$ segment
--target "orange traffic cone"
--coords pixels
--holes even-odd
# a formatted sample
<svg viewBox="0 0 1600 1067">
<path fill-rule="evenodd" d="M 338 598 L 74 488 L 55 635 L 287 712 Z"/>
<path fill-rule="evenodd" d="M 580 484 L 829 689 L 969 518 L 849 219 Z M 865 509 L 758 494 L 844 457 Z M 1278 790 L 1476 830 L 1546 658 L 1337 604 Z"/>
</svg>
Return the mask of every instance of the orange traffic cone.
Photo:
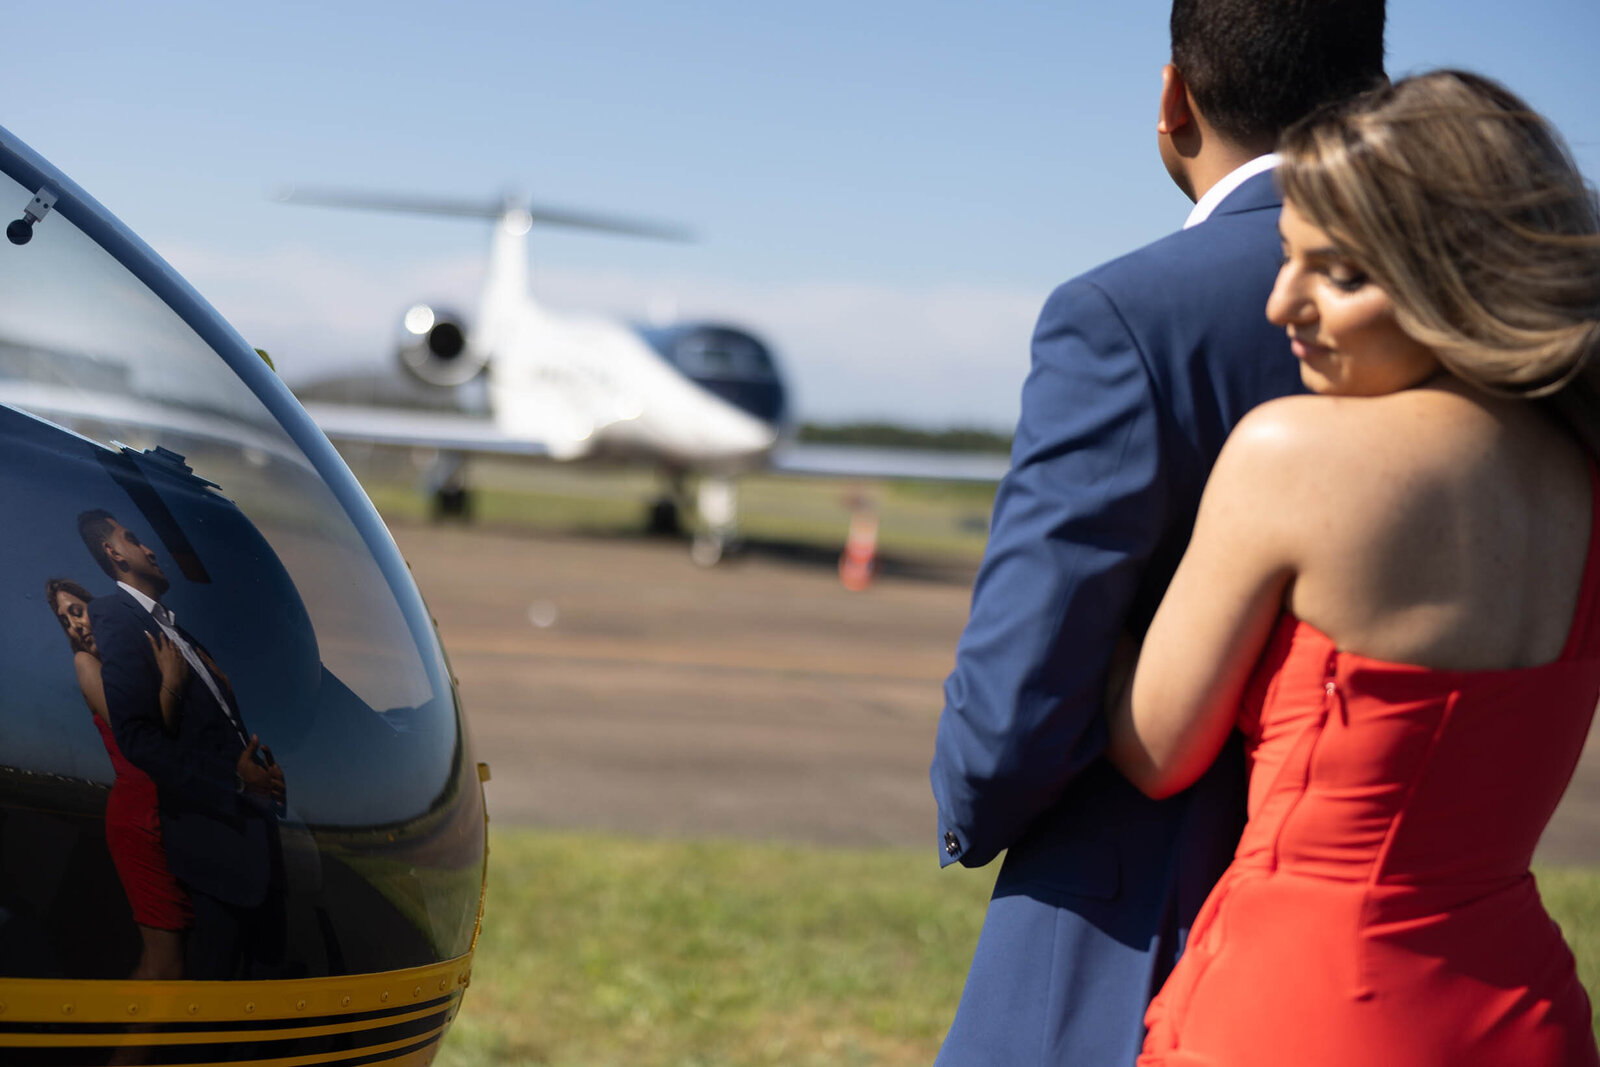
<svg viewBox="0 0 1600 1067">
<path fill-rule="evenodd" d="M 871 583 L 877 571 L 876 558 L 878 523 L 876 512 L 861 507 L 853 512 L 845 546 L 839 562 L 839 572 L 842 585 L 849 591 L 856 592 L 865 590 Z"/>
</svg>

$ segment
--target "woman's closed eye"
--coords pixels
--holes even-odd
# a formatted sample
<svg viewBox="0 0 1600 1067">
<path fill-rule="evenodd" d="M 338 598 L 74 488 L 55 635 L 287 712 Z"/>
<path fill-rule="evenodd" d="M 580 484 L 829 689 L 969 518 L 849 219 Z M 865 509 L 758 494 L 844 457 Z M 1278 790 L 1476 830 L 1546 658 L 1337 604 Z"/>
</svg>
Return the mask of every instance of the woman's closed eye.
<svg viewBox="0 0 1600 1067">
<path fill-rule="evenodd" d="M 1333 285 L 1343 291 L 1350 292 L 1358 291 L 1368 283 L 1369 279 L 1366 274 L 1353 267 L 1346 265 L 1332 265 L 1325 269 L 1325 275 Z"/>
</svg>

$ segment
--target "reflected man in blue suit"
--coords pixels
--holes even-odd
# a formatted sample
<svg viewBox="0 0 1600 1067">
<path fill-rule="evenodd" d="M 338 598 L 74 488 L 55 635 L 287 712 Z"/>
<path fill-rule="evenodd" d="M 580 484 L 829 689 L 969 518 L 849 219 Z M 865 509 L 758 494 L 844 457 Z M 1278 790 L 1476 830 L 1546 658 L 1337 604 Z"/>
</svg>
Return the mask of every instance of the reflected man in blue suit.
<svg viewBox="0 0 1600 1067">
<path fill-rule="evenodd" d="M 194 925 L 189 940 L 186 976 L 195 980 L 236 978 L 244 961 L 269 961 L 282 954 L 282 892 L 274 808 L 286 797 L 283 772 L 245 726 L 229 682 L 210 655 L 160 601 L 170 586 L 153 550 L 108 512 L 93 509 L 78 516 L 78 530 L 93 559 L 119 586 L 113 595 L 93 598 L 89 620 L 101 654 L 103 684 L 112 731 L 124 755 L 156 782 L 167 863 L 193 901 Z M 182 692 L 175 732 L 165 726 L 160 705 L 162 677 L 156 662 L 154 639 L 163 635 L 181 651 L 191 668 Z"/>
<path fill-rule="evenodd" d="M 1146 799 L 1103 760 L 1102 700 L 1110 660 L 1122 633 L 1143 634 L 1186 545 L 1205 479 L 1230 428 L 1257 403 L 1300 389 L 1298 370 L 1284 334 L 1266 322 L 1264 309 L 1280 260 L 1272 149 L 1281 130 L 1321 104 L 1362 90 L 1383 79 L 1384 0 L 1175 0 L 1171 13 L 1171 62 L 1164 67 L 1157 129 L 1160 154 L 1172 179 L 1196 204 L 1183 230 L 1066 283 L 1050 297 L 1038 321 L 1009 472 L 997 495 L 991 535 L 946 695 L 931 772 L 942 862 L 981 866 L 1006 851 L 959 1008 L 938 1060 L 941 1065 L 1132 1065 L 1142 1044 L 1144 1011 L 1180 952 L 1189 923 L 1231 855 L 1244 821 L 1245 774 L 1237 745 L 1191 790 L 1162 802 Z"/>
</svg>

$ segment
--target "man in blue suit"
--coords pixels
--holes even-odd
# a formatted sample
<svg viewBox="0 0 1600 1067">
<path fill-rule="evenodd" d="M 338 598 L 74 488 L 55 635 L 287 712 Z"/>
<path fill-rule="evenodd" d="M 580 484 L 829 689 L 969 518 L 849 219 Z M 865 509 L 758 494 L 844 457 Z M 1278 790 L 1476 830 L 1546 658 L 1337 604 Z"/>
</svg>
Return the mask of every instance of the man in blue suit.
<svg viewBox="0 0 1600 1067">
<path fill-rule="evenodd" d="M 121 752 L 157 784 L 164 851 L 170 870 L 190 895 L 194 913 L 185 977 L 195 979 L 237 978 L 244 962 L 275 962 L 281 953 L 283 930 L 281 872 L 274 807 L 285 798 L 284 776 L 255 736 L 248 734 L 229 682 L 211 657 L 160 602 L 170 585 L 152 549 L 105 510 L 92 510 L 78 516 L 79 534 L 98 565 L 119 585 L 114 595 L 96 597 L 89 605 L 90 622 L 102 662 L 102 679 L 111 727 Z M 154 655 L 157 641 L 172 641 L 189 664 L 188 680 L 182 684 L 175 729 L 164 723 L 160 702 L 163 680 Z"/>
<path fill-rule="evenodd" d="M 1175 0 L 1171 14 L 1172 60 L 1164 69 L 1157 130 L 1161 156 L 1172 179 L 1197 204 L 1183 230 L 1066 283 L 1049 298 L 1037 326 L 1009 473 L 999 489 L 989 543 L 940 720 L 931 780 L 938 807 L 940 860 L 978 867 L 1006 852 L 958 1011 L 938 1060 L 941 1065 L 1125 1065 L 1134 1062 L 1143 1039 L 1143 1013 L 1181 951 L 1188 924 L 1231 856 L 1242 826 L 1245 771 L 1236 748 L 1185 794 L 1159 802 L 1146 799 L 1105 762 L 1102 705 L 1109 661 L 1122 633 L 1143 634 L 1185 547 L 1206 476 L 1230 428 L 1254 405 L 1299 389 L 1298 369 L 1282 332 L 1267 323 L 1263 311 L 1281 257 L 1271 150 L 1283 128 L 1323 104 L 1382 80 L 1384 0 Z"/>
</svg>

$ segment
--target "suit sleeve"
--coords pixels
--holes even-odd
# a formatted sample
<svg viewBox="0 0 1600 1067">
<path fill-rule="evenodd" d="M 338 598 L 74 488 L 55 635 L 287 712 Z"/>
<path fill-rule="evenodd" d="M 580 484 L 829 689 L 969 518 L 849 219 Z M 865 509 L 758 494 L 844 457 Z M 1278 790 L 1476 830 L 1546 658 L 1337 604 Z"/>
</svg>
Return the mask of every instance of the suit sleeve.
<svg viewBox="0 0 1600 1067">
<path fill-rule="evenodd" d="M 118 612 L 97 612 L 91 604 L 91 623 L 102 660 L 102 677 L 111 729 L 124 756 L 151 777 L 161 791 L 184 797 L 190 805 L 222 814 L 236 812 L 239 802 L 235 785 L 235 768 L 215 753 L 184 752 L 177 739 L 164 731 L 159 701 L 161 678 L 144 629 L 131 620 L 117 617 Z"/>
<path fill-rule="evenodd" d="M 1107 741 L 1101 706 L 1107 665 L 1130 610 L 1142 573 L 1160 537 L 1168 513 L 1160 459 L 1161 427 L 1145 359 L 1112 302 L 1093 284 L 1080 278 L 1059 288 L 1047 302 L 1036 328 L 1010 470 L 998 491 L 987 550 L 975 585 L 971 612 L 948 680 L 930 777 L 938 809 L 941 862 L 981 866 L 1012 845 L 1082 770 L 1100 756 Z"/>
</svg>

